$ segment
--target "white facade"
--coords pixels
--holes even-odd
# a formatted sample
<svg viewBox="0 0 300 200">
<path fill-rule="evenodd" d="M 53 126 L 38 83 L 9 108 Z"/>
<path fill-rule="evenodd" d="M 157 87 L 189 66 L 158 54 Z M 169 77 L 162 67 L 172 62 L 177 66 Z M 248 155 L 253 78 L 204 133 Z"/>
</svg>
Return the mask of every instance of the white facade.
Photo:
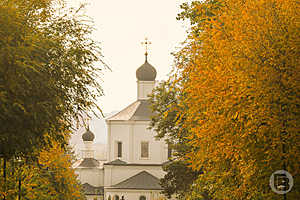
<svg viewBox="0 0 300 200">
<path fill-rule="evenodd" d="M 147 129 L 149 125 L 149 121 L 107 121 L 108 127 L 108 160 L 109 162 L 119 158 L 124 161 L 129 163 L 152 164 L 160 164 L 167 161 L 167 146 L 163 140 L 158 141 L 154 139 L 155 133 L 151 130 Z M 149 142 L 149 157 L 141 157 L 141 142 Z M 122 157 L 118 157 L 117 153 L 117 143 L 122 141 Z"/>
<path fill-rule="evenodd" d="M 88 183 L 93 186 L 97 187 L 105 185 L 104 184 L 104 170 L 100 168 L 77 168 L 76 172 L 77 172 L 78 177 L 82 184 L 83 183 Z"/>
</svg>

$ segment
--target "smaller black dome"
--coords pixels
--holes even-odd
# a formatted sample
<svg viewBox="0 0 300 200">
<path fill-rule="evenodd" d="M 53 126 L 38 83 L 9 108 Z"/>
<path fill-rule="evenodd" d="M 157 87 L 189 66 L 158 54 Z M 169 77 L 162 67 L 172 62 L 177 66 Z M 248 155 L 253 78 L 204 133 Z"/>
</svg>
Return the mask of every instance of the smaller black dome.
<svg viewBox="0 0 300 200">
<path fill-rule="evenodd" d="M 142 66 L 138 68 L 136 72 L 136 76 L 139 81 L 155 81 L 155 80 L 157 73 L 155 69 L 152 65 L 147 62 L 147 59 L 144 64 Z"/>
<path fill-rule="evenodd" d="M 82 136 L 83 141 L 93 141 L 95 137 L 93 133 L 88 129 Z"/>
</svg>

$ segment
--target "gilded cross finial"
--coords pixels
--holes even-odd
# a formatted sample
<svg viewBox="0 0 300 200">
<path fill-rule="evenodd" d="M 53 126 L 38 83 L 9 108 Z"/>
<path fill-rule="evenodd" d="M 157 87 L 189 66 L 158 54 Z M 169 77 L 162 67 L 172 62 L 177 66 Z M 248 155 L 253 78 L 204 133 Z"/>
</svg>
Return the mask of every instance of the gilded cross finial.
<svg viewBox="0 0 300 200">
<path fill-rule="evenodd" d="M 141 42 L 141 44 L 145 46 L 145 58 L 147 62 L 148 51 L 148 47 L 151 43 L 148 39 L 147 37 L 146 37 L 144 42 Z"/>
</svg>

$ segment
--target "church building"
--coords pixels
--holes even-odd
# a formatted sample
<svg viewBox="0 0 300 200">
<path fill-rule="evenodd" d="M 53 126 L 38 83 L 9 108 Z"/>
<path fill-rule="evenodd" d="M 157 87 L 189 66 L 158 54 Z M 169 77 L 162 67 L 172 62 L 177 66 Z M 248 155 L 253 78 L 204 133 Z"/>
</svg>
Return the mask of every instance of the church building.
<svg viewBox="0 0 300 200">
<path fill-rule="evenodd" d="M 162 165 L 168 160 L 168 151 L 167 144 L 162 140 L 155 140 L 156 133 L 148 128 L 150 122 L 151 110 L 148 96 L 152 91 L 156 83 L 155 79 L 157 73 L 154 67 L 147 61 L 147 50 L 145 56 L 145 63 L 136 70 L 137 86 L 137 97 L 136 101 L 114 115 L 106 119 L 108 137 L 107 146 L 107 161 L 100 161 L 95 159 L 92 147 L 94 138 L 94 134 L 88 129 L 82 136 L 85 146 L 83 153 L 83 159 L 75 166 L 75 170 L 79 177 L 85 191 L 86 196 L 88 200 L 98 200 L 102 199 L 109 200 L 159 200 L 162 196 L 162 188 L 159 183 L 159 179 L 163 177 L 165 173 L 162 169 Z"/>
</svg>

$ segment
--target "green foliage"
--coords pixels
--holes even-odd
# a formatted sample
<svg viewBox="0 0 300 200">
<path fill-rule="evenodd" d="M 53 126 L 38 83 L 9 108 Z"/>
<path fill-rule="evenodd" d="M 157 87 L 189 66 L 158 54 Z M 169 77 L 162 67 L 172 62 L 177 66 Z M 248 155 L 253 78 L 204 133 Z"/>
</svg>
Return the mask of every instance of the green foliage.
<svg viewBox="0 0 300 200">
<path fill-rule="evenodd" d="M 169 144 L 171 148 L 175 150 L 173 156 L 178 157 L 182 157 L 182 155 L 189 151 L 189 146 L 187 145 L 187 141 L 186 137 L 188 133 L 188 129 L 182 129 L 182 124 L 184 121 L 184 115 L 178 116 L 178 112 L 184 109 L 182 98 L 184 97 L 175 87 L 179 87 L 179 83 L 172 82 L 172 80 L 165 82 L 161 82 L 153 91 L 150 97 L 150 101 L 152 110 L 154 114 L 151 118 L 150 126 L 149 128 L 153 129 L 157 133 L 156 138 L 166 140 L 167 144 Z"/>
<path fill-rule="evenodd" d="M 189 190 L 190 192 L 190 186 L 200 173 L 189 168 L 184 160 L 184 156 L 191 151 L 190 144 L 189 146 L 186 137 L 188 134 L 188 130 L 181 128 L 184 121 L 184 115 L 178 116 L 179 111 L 184 109 L 182 102 L 184 96 L 176 89 L 180 84 L 179 82 L 175 83 L 170 80 L 166 82 L 162 82 L 154 89 L 150 99 L 152 110 L 154 114 L 151 118 L 150 127 L 157 133 L 156 138 L 160 139 L 164 139 L 172 150 L 172 156 L 169 161 L 164 165 L 163 169 L 167 174 L 159 181 L 163 189 L 163 193 L 169 198 L 174 195 L 182 199 Z"/>
<path fill-rule="evenodd" d="M 69 130 L 74 120 L 79 118 L 83 113 L 99 107 L 93 102 L 103 94 L 98 81 L 101 68 L 95 67 L 95 63 L 101 63 L 101 56 L 98 44 L 90 38 L 90 34 L 93 29 L 92 24 L 81 12 L 81 10 L 68 9 L 64 7 L 64 2 L 59 0 L 1 0 L 0 5 L 0 119 L 0 153 L 8 158 L 17 155 L 29 156 L 36 148 L 40 148 L 49 144 L 49 140 L 44 138 L 46 134 L 63 145 L 65 140 L 64 130 Z"/>
<path fill-rule="evenodd" d="M 181 161 L 174 160 L 165 164 L 163 167 L 163 170 L 168 173 L 160 180 L 160 183 L 163 189 L 163 194 L 167 197 L 171 199 L 172 195 L 176 195 L 178 198 L 182 198 L 187 195 L 190 190 L 190 188 L 193 183 L 198 177 L 201 173 L 201 172 L 194 171 L 190 168 L 189 168 L 185 162 Z"/>
<path fill-rule="evenodd" d="M 190 25 L 191 25 L 191 30 L 190 30 L 193 34 L 198 35 L 204 30 L 205 23 L 208 21 L 214 20 L 214 16 L 215 17 L 217 12 L 222 6 L 222 1 L 218 0 L 208 0 L 204 1 L 194 1 L 182 3 L 180 7 L 182 11 L 178 14 L 177 19 L 178 20 L 184 20 L 182 21 L 188 20 Z"/>
</svg>

